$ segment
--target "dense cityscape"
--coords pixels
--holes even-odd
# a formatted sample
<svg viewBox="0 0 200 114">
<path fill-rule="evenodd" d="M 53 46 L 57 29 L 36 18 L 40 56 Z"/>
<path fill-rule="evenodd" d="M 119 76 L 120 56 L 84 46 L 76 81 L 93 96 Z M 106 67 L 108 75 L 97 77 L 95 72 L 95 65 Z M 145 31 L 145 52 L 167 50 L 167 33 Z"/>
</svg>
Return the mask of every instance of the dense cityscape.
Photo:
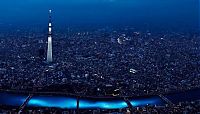
<svg viewBox="0 0 200 114">
<path fill-rule="evenodd" d="M 41 30 L 36 32 L 25 30 L 18 30 L 12 33 L 1 34 L 0 43 L 1 47 L 0 48 L 1 57 L 0 64 L 0 75 L 1 73 L 0 85 L 1 89 L 32 91 L 62 92 L 68 94 L 79 94 L 87 96 L 130 96 L 153 95 L 182 91 L 198 88 L 200 84 L 199 65 L 200 56 L 199 37 L 197 33 L 175 32 L 165 32 L 137 31 L 137 29 L 132 27 L 116 28 L 106 27 L 104 28 L 98 28 L 90 30 L 80 30 L 69 28 L 65 30 L 53 32 L 53 63 L 50 64 L 46 62 L 47 39 L 46 33 Z"/>
</svg>

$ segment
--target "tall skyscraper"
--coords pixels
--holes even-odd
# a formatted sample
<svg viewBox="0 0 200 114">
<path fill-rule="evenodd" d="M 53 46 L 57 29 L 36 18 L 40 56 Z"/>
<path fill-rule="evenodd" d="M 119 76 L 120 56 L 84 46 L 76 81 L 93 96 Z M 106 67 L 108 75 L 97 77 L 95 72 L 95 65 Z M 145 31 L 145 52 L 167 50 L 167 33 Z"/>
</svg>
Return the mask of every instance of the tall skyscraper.
<svg viewBox="0 0 200 114">
<path fill-rule="evenodd" d="M 53 62 L 52 53 L 52 22 L 51 18 L 53 18 L 51 16 L 52 10 L 49 10 L 49 18 L 48 31 L 48 43 L 47 56 L 47 62 Z"/>
</svg>

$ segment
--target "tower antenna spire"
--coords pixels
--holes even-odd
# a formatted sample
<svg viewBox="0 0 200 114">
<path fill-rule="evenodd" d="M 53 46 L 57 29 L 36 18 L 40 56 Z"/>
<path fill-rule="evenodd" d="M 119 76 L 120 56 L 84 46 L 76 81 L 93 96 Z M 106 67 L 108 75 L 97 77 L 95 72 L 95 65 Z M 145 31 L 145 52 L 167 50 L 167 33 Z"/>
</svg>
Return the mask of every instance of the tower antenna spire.
<svg viewBox="0 0 200 114">
<path fill-rule="evenodd" d="M 50 8 L 49 13 L 49 23 L 51 23 L 51 22 L 52 14 L 51 16 L 52 10 Z"/>
</svg>

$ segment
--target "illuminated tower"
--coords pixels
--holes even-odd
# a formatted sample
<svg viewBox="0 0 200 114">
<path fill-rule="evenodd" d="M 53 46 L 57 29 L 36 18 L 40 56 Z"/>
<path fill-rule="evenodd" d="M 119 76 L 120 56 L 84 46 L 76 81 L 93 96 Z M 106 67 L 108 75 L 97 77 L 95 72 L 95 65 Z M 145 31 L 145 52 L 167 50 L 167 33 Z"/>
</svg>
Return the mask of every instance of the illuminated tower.
<svg viewBox="0 0 200 114">
<path fill-rule="evenodd" d="M 53 62 L 52 53 L 52 27 L 51 16 L 51 12 L 53 11 L 49 10 L 49 18 L 48 31 L 48 43 L 47 56 L 47 62 Z"/>
</svg>

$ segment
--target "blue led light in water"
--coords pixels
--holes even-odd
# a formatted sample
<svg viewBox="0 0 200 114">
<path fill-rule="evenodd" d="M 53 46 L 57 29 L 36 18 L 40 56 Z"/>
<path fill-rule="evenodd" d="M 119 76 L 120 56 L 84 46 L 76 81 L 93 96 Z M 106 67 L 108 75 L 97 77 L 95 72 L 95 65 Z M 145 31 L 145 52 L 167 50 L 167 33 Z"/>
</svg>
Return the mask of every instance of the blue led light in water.
<svg viewBox="0 0 200 114">
<path fill-rule="evenodd" d="M 148 105 L 163 105 L 164 103 L 160 97 L 151 97 L 149 98 L 135 99 L 131 99 L 130 102 L 131 103 L 133 107 L 138 107 Z"/>
<path fill-rule="evenodd" d="M 56 97 L 50 96 L 36 96 L 34 97 L 29 101 L 27 106 L 32 107 L 49 107 L 62 108 L 73 109 L 77 107 L 77 100 L 75 98 L 63 97 L 58 97 L 54 96 Z"/>
<path fill-rule="evenodd" d="M 60 108 L 73 109 L 77 108 L 77 99 L 68 97 L 58 97 L 42 96 L 35 96 L 29 101 L 27 106 L 30 107 L 51 107 Z M 79 105 L 80 109 L 92 109 L 96 108 L 107 109 L 115 109 L 126 108 L 127 106 L 126 102 L 122 100 L 105 101 L 101 100 L 103 101 L 96 100 L 98 101 L 86 99 L 84 100 L 80 100 Z"/>
<path fill-rule="evenodd" d="M 27 105 L 29 107 L 51 107 L 67 109 L 76 109 L 77 107 L 77 100 L 75 97 L 55 96 L 33 96 L 30 100 Z M 95 98 L 97 99 L 91 98 L 81 98 L 79 102 L 79 108 L 82 109 L 120 109 L 128 107 L 127 103 L 122 99 L 112 99 Z M 19 105 L 23 104 L 28 95 L 24 95 L 18 94 L 20 95 L 14 94 L 0 93 L 0 105 L 21 106 Z M 130 103 L 131 103 L 133 107 L 138 107 L 148 105 L 146 104 L 153 105 L 161 105 L 165 104 L 163 100 L 160 97 L 156 96 L 151 96 L 153 97 L 139 98 L 134 98 L 130 99 Z"/>
<path fill-rule="evenodd" d="M 122 100 L 105 101 L 101 100 L 103 101 L 99 101 L 85 100 L 80 100 L 80 104 L 79 105 L 80 109 L 92 109 L 96 108 L 105 109 L 119 109 L 128 107 L 126 102 Z"/>
</svg>

